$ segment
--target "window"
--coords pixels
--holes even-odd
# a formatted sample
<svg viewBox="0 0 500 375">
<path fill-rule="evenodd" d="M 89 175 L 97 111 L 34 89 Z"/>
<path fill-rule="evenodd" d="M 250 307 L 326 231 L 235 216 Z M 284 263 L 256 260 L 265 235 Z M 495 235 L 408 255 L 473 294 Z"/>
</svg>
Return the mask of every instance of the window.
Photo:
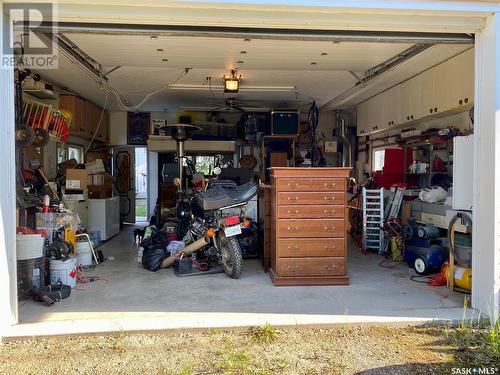
<svg viewBox="0 0 500 375">
<path fill-rule="evenodd" d="M 231 167 L 233 162 L 233 155 L 197 155 L 195 156 L 187 156 L 190 162 L 194 163 L 195 171 L 198 173 L 202 173 L 205 175 L 210 175 L 213 173 L 214 167 L 219 166 L 220 168 L 224 168 Z M 187 165 L 185 161 L 185 165 Z"/>
<path fill-rule="evenodd" d="M 373 161 L 372 165 L 373 165 L 372 171 L 374 172 L 378 171 L 382 171 L 384 166 L 385 153 L 385 149 L 380 149 L 378 150 L 374 150 L 373 155 Z"/>
<path fill-rule="evenodd" d="M 72 144 L 66 144 L 57 144 L 57 162 L 60 163 L 70 159 L 76 159 L 78 163 L 84 163 L 84 151 L 83 146 L 76 145 Z"/>
</svg>

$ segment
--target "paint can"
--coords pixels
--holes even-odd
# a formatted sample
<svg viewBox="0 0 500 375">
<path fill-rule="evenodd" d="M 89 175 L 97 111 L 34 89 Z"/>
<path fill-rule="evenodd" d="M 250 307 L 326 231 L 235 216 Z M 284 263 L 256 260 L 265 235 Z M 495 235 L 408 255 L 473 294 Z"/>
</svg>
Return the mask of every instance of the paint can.
<svg viewBox="0 0 500 375">
<path fill-rule="evenodd" d="M 76 243 L 77 265 L 80 265 L 84 267 L 91 266 L 92 264 L 92 253 L 91 248 L 89 242 L 85 240 L 86 241 L 79 241 Z"/>
<path fill-rule="evenodd" d="M 44 244 L 45 240 L 43 236 L 39 234 L 17 234 L 16 238 L 17 260 L 28 260 L 43 257 Z"/>
<path fill-rule="evenodd" d="M 50 279 L 51 285 L 55 285 L 60 281 L 62 284 L 71 286 L 73 289 L 76 285 L 76 271 L 77 257 L 72 257 L 65 260 L 58 260 L 50 259 Z"/>
</svg>

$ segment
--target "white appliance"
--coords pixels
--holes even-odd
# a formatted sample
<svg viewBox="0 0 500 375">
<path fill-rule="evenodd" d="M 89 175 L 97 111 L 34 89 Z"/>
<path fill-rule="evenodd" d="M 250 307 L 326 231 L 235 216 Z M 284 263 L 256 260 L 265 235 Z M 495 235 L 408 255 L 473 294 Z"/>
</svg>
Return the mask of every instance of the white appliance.
<svg viewBox="0 0 500 375">
<path fill-rule="evenodd" d="M 459 136 L 453 138 L 453 193 L 452 206 L 453 210 L 457 210 L 472 211 L 473 184 L 473 162 L 474 140 L 473 135 L 467 136 Z"/>
<path fill-rule="evenodd" d="M 112 197 L 114 198 L 100 199 L 88 199 L 88 223 L 89 231 L 100 231 L 101 240 L 105 241 L 119 233 L 120 229 L 119 197 Z"/>
</svg>

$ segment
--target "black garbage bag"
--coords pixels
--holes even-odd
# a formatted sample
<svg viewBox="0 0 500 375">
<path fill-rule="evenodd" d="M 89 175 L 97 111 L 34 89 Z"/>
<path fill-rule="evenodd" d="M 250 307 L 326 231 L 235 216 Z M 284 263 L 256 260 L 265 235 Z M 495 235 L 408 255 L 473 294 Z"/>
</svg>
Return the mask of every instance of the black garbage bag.
<svg viewBox="0 0 500 375">
<path fill-rule="evenodd" d="M 144 248 L 149 247 L 155 245 L 164 245 L 165 249 L 167 247 L 170 240 L 169 239 L 167 235 L 163 232 L 159 230 L 154 226 L 151 226 L 151 235 L 142 240 L 139 245 L 140 246 Z"/>
<path fill-rule="evenodd" d="M 153 244 L 144 248 L 142 258 L 142 263 L 144 268 L 150 271 L 155 272 L 159 270 L 164 259 L 170 255 L 169 251 L 168 251 L 164 245 Z"/>
</svg>

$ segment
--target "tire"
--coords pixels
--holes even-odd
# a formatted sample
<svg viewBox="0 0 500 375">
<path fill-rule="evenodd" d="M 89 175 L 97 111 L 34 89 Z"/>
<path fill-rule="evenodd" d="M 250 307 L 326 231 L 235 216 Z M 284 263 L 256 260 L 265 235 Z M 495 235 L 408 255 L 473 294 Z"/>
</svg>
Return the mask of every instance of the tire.
<svg viewBox="0 0 500 375">
<path fill-rule="evenodd" d="M 414 268 L 417 274 L 422 275 L 427 275 L 429 270 L 428 262 L 426 260 L 423 256 L 420 256 L 416 258 L 414 262 Z"/>
<path fill-rule="evenodd" d="M 238 279 L 241 274 L 243 266 L 243 260 L 240 246 L 236 238 L 232 237 L 226 238 L 225 236 L 221 236 L 220 239 L 219 244 L 221 255 L 221 262 L 225 272 L 228 276 L 234 279 Z"/>
</svg>

